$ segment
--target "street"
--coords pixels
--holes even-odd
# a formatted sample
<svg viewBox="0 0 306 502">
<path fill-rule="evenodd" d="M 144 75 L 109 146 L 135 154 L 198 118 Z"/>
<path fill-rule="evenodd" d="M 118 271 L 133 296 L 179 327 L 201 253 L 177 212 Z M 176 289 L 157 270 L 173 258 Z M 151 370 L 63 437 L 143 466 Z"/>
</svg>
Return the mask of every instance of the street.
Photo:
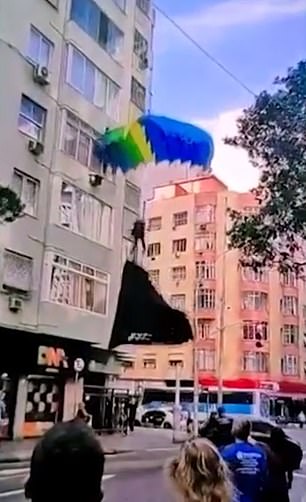
<svg viewBox="0 0 306 502">
<path fill-rule="evenodd" d="M 108 502 L 135 502 L 135 500 L 142 500 L 142 502 L 175 502 L 175 495 L 171 486 L 168 481 L 164 467 L 168 460 L 177 450 L 176 446 L 168 445 L 164 448 L 151 448 L 141 451 L 137 451 L 108 457 L 106 462 L 105 475 L 103 480 L 104 500 Z M 24 502 L 23 486 L 28 474 L 28 468 L 13 468 L 0 471 L 0 498 L 8 502 Z M 304 458 L 301 470 L 295 473 L 293 488 L 290 495 L 291 502 L 301 502 L 306 492 L 306 430 L 291 429 L 287 431 L 291 436 L 302 444 L 304 452 Z"/>
</svg>

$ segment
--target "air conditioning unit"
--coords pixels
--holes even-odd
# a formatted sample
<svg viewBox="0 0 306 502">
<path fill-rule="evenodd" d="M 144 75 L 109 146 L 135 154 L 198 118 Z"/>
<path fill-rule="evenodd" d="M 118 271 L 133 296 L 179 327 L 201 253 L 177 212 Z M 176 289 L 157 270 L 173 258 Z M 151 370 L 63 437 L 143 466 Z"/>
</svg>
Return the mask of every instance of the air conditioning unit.
<svg viewBox="0 0 306 502">
<path fill-rule="evenodd" d="M 200 224 L 199 227 L 200 231 L 206 231 L 206 224 Z"/>
<path fill-rule="evenodd" d="M 10 311 L 16 313 L 23 309 L 23 300 L 20 298 L 14 295 L 10 295 L 9 298 L 8 307 Z"/>
<path fill-rule="evenodd" d="M 36 156 L 40 156 L 43 152 L 44 151 L 44 147 L 43 143 L 37 140 L 29 140 L 28 146 L 28 150 L 34 155 Z"/>
<path fill-rule="evenodd" d="M 173 232 L 174 231 L 176 230 L 176 226 L 174 224 L 172 227 Z"/>
<path fill-rule="evenodd" d="M 175 258 L 180 258 L 180 253 L 177 251 L 175 254 Z"/>
<path fill-rule="evenodd" d="M 36 65 L 33 70 L 33 81 L 42 86 L 46 86 L 50 83 L 49 76 L 49 71 L 47 67 L 40 65 Z"/>
<path fill-rule="evenodd" d="M 103 179 L 102 175 L 95 173 L 89 173 L 89 182 L 92 187 L 96 187 L 101 186 Z"/>
<path fill-rule="evenodd" d="M 180 284 L 180 282 L 178 279 L 175 284 L 176 284 L 177 288 Z"/>
</svg>

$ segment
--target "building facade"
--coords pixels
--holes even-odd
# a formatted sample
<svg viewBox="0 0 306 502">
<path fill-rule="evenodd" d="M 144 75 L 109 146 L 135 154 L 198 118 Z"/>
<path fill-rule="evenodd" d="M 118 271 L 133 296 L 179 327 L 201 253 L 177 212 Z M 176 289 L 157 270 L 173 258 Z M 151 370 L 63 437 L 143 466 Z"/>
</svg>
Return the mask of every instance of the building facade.
<svg viewBox="0 0 306 502">
<path fill-rule="evenodd" d="M 101 163 L 97 155 L 96 140 L 105 129 L 135 118 L 145 111 L 150 93 L 153 25 L 153 13 L 149 0 L 24 0 L 13 0 L 0 7 L 0 51 L 3 70 L 0 77 L 0 140 L 1 160 L 0 183 L 12 187 L 24 203 L 24 216 L 11 224 L 1 226 L 1 245 L 0 268 L 1 272 L 0 319 L 1 339 L 0 370 L 2 395 L 7 404 L 8 416 L 7 434 L 15 437 L 37 435 L 57 419 L 70 417 L 74 411 L 75 402 L 82 397 L 83 388 L 104 384 L 105 375 L 118 372 L 118 364 L 107 351 L 120 283 L 121 263 L 129 249 L 131 228 L 139 212 L 140 190 L 137 172 L 124 177 L 121 172 L 114 173 Z M 80 379 L 75 379 L 75 359 L 83 359 L 78 368 Z"/>
<path fill-rule="evenodd" d="M 215 389 L 220 381 L 225 389 L 244 389 L 270 385 L 278 394 L 306 396 L 305 357 L 305 327 L 306 305 L 305 282 L 291 274 L 282 277 L 276 270 L 260 270 L 256 272 L 239 264 L 239 252 L 228 248 L 227 230 L 230 224 L 228 209 L 235 209 L 250 214 L 257 211 L 256 202 L 252 193 L 233 193 L 213 175 L 174 183 L 154 189 L 154 196 L 147 204 L 147 251 L 146 266 L 152 281 L 173 307 L 184 310 L 189 316 L 195 330 L 200 382 L 205 387 Z M 125 381 L 141 382 L 142 386 L 165 387 L 174 382 L 176 365 L 180 366 L 180 378 L 192 387 L 194 365 L 193 344 L 174 347 L 139 347 L 135 353 L 135 360 L 126 367 L 121 378 Z"/>
</svg>

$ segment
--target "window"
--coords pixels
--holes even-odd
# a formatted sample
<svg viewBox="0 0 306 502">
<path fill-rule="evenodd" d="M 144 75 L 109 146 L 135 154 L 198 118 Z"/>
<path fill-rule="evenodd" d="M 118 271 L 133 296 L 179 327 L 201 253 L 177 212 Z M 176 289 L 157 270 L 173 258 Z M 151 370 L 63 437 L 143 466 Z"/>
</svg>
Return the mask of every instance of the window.
<svg viewBox="0 0 306 502">
<path fill-rule="evenodd" d="M 175 227 L 185 225 L 188 223 L 188 212 L 186 211 L 182 211 L 184 212 L 179 212 L 174 214 L 173 217 L 173 226 Z"/>
<path fill-rule="evenodd" d="M 216 354 L 214 350 L 210 350 L 202 349 L 198 351 L 198 365 L 200 370 L 207 371 L 214 371 L 216 368 Z"/>
<path fill-rule="evenodd" d="M 176 295 L 171 295 L 170 302 L 172 308 L 183 311 L 185 311 L 186 307 L 186 298 L 185 294 L 178 294 Z"/>
<path fill-rule="evenodd" d="M 183 356 L 184 355 L 180 354 L 177 355 L 174 354 L 169 356 L 168 365 L 168 366 L 170 369 L 178 367 L 183 368 L 184 366 L 183 360 Z"/>
<path fill-rule="evenodd" d="M 214 335 L 212 331 L 212 321 L 204 319 L 197 319 L 197 334 L 198 338 L 205 340 L 207 339 L 214 338 Z"/>
<path fill-rule="evenodd" d="M 266 293 L 255 291 L 248 291 L 243 293 L 242 302 L 242 308 L 246 310 L 257 310 L 255 311 L 263 310 L 267 310 L 268 304 L 268 296 Z"/>
<path fill-rule="evenodd" d="M 53 254 L 52 259 L 52 268 L 49 295 L 49 300 L 62 305 L 69 306 L 103 315 L 107 314 L 108 291 L 109 285 L 109 278 L 108 274 L 89 266 L 64 257 L 59 255 Z"/>
<path fill-rule="evenodd" d="M 148 231 L 157 231 L 161 229 L 162 222 L 162 218 L 160 217 L 152 217 L 154 218 L 150 218 L 148 224 Z"/>
<path fill-rule="evenodd" d="M 18 196 L 24 206 L 24 212 L 29 215 L 34 216 L 37 214 L 37 210 L 39 190 L 39 181 L 34 179 L 23 173 L 15 169 L 13 175 L 12 187 L 15 192 Z"/>
<path fill-rule="evenodd" d="M 198 279 L 213 280 L 215 279 L 215 262 L 208 262 L 203 261 L 199 262 L 196 262 L 196 278 Z"/>
<path fill-rule="evenodd" d="M 129 207 L 138 212 L 139 211 L 141 194 L 140 188 L 135 185 L 131 184 L 130 182 L 126 182 L 125 185 L 125 200 L 124 198 L 125 205 Z"/>
<path fill-rule="evenodd" d="M 257 322 L 250 320 L 245 320 L 247 321 L 243 321 L 243 327 L 242 325 L 243 335 L 243 339 L 245 340 L 249 340 L 253 341 L 258 340 L 262 340 L 266 341 L 268 338 L 268 323 L 266 322 Z"/>
<path fill-rule="evenodd" d="M 242 279 L 247 281 L 254 282 L 259 282 L 264 283 L 268 282 L 268 271 L 265 269 L 259 269 L 255 271 L 253 268 L 247 266 L 241 268 L 241 273 Z"/>
<path fill-rule="evenodd" d="M 143 361 L 143 368 L 146 369 L 156 369 L 157 365 L 156 364 L 156 359 L 154 358 L 144 358 Z"/>
<path fill-rule="evenodd" d="M 160 274 L 160 270 L 156 269 L 154 270 L 149 270 L 148 272 L 150 280 L 154 286 L 159 286 Z"/>
<path fill-rule="evenodd" d="M 101 108 L 104 108 L 107 114 L 116 121 L 118 121 L 120 117 L 120 87 L 112 81 L 85 56 L 72 45 L 68 45 L 68 59 L 66 80 L 70 85 L 84 96 L 88 101 Z"/>
<path fill-rule="evenodd" d="M 149 15 L 150 7 L 150 0 L 136 0 L 136 4 L 137 6 L 144 14 Z"/>
<path fill-rule="evenodd" d="M 141 111 L 145 111 L 146 105 L 146 91 L 145 87 L 138 82 L 134 77 L 132 77 L 131 84 L 131 100 Z"/>
<path fill-rule="evenodd" d="M 299 327 L 295 325 L 291 325 L 285 324 L 281 330 L 282 342 L 285 345 L 296 345 L 298 344 L 299 334 Z"/>
<path fill-rule="evenodd" d="M 196 224 L 200 224 L 211 223 L 215 222 L 215 217 L 216 209 L 214 205 L 212 205 L 208 204 L 208 205 L 201 206 L 196 209 L 195 218 L 195 220 Z"/>
<path fill-rule="evenodd" d="M 299 365 L 298 356 L 287 354 L 281 360 L 281 370 L 283 375 L 292 375 L 290 376 L 298 375 L 299 371 Z"/>
<path fill-rule="evenodd" d="M 97 154 L 96 147 L 96 142 L 99 136 L 98 132 L 82 121 L 68 110 L 64 111 L 64 125 L 62 143 L 62 148 L 64 152 L 72 157 L 85 166 L 98 173 L 101 173 L 101 162 Z"/>
<path fill-rule="evenodd" d="M 91 240 L 98 242 L 106 246 L 111 246 L 112 242 L 113 226 L 113 212 L 111 207 L 82 190 L 65 182 L 62 182 L 60 195 L 59 216 L 59 221 L 60 225 L 70 230 L 86 237 Z"/>
<path fill-rule="evenodd" d="M 148 42 L 144 36 L 136 29 L 135 28 L 134 35 L 134 43 L 133 50 L 136 55 L 140 57 L 146 57 L 148 52 Z"/>
<path fill-rule="evenodd" d="M 255 352 L 247 351 L 249 352 L 244 352 L 243 357 L 242 366 L 242 370 L 248 372 L 265 372 L 265 373 L 269 371 L 269 357 L 268 353 L 260 352 Z"/>
<path fill-rule="evenodd" d="M 203 289 L 201 288 L 197 290 L 196 298 L 197 296 L 197 308 L 200 309 L 214 309 L 215 307 L 215 290 L 209 289 Z"/>
<path fill-rule="evenodd" d="M 289 315 L 296 316 L 298 311 L 298 305 L 297 298 L 293 296 L 285 296 L 281 299 L 280 304 L 281 312 L 285 315 Z"/>
<path fill-rule="evenodd" d="M 180 266 L 176 267 L 173 267 L 171 270 L 171 277 L 173 281 L 178 281 L 185 280 L 186 278 L 186 267 L 184 266 Z"/>
<path fill-rule="evenodd" d="M 297 285 L 297 277 L 295 273 L 290 271 L 286 272 L 288 273 L 281 274 L 281 281 L 282 285 L 292 287 L 296 287 Z"/>
<path fill-rule="evenodd" d="M 24 292 L 28 292 L 31 290 L 32 280 L 32 274 L 33 262 L 32 258 L 14 252 L 5 249 L 3 257 L 3 270 L 2 285 L 4 289 L 10 290 L 14 290 Z"/>
<path fill-rule="evenodd" d="M 148 245 L 148 249 L 147 253 L 148 257 L 155 257 L 160 255 L 161 253 L 161 244 L 159 243 L 152 243 Z"/>
<path fill-rule="evenodd" d="M 46 110 L 36 103 L 24 95 L 22 95 L 18 121 L 18 125 L 19 131 L 28 136 L 36 140 L 42 141 L 44 135 L 44 131 L 46 119 Z"/>
<path fill-rule="evenodd" d="M 110 55 L 117 60 L 121 59 L 123 47 L 123 39 L 124 37 L 122 32 L 104 13 L 93 0 L 72 0 L 71 7 L 71 19 L 76 22 L 81 29 L 82 29 L 91 37 Z"/>
<path fill-rule="evenodd" d="M 180 239 L 176 240 L 173 240 L 172 245 L 172 251 L 173 253 L 177 253 L 186 252 L 187 246 L 187 240 L 185 239 Z"/>
<path fill-rule="evenodd" d="M 41 33 L 35 28 L 31 25 L 30 33 L 30 37 L 28 51 L 28 56 L 31 62 L 35 63 L 36 65 L 40 65 L 48 68 L 50 65 L 53 48 L 53 44 Z"/>
<path fill-rule="evenodd" d="M 206 233 L 206 234 L 200 237 L 196 237 L 195 242 L 195 250 L 199 252 L 210 251 L 216 250 L 215 249 L 215 243 L 216 241 L 215 234 L 211 233 Z"/>
</svg>

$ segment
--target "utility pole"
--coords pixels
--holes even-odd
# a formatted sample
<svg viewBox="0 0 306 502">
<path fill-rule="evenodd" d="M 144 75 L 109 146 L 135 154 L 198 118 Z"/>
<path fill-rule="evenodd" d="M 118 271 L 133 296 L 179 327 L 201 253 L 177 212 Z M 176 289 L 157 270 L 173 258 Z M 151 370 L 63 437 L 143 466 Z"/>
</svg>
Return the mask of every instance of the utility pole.
<svg viewBox="0 0 306 502">
<path fill-rule="evenodd" d="M 194 300 L 193 323 L 193 386 L 194 390 L 193 397 L 193 409 L 194 413 L 193 418 L 193 428 L 194 436 L 198 438 L 199 428 L 199 413 L 198 409 L 199 405 L 199 361 L 197 345 L 197 315 L 198 289 L 198 283 L 196 282 L 194 293 Z M 195 281 L 198 281 L 197 277 Z"/>
<path fill-rule="evenodd" d="M 181 375 L 180 374 L 181 368 L 180 364 L 177 363 L 175 366 L 175 402 L 173 412 L 173 432 L 172 439 L 173 443 L 177 443 L 179 440 L 179 435 L 181 419 L 181 415 L 180 394 L 180 379 Z"/>
<path fill-rule="evenodd" d="M 227 236 L 227 214 L 228 202 L 226 196 L 225 200 L 224 223 L 223 247 L 222 254 L 222 276 L 221 287 L 220 308 L 219 325 L 218 348 L 218 355 L 217 376 L 218 384 L 217 397 L 217 401 L 218 405 L 222 405 L 223 401 L 223 365 L 224 345 L 225 323 L 225 312 L 226 304 L 225 306 L 226 296 L 226 258 Z"/>
</svg>

